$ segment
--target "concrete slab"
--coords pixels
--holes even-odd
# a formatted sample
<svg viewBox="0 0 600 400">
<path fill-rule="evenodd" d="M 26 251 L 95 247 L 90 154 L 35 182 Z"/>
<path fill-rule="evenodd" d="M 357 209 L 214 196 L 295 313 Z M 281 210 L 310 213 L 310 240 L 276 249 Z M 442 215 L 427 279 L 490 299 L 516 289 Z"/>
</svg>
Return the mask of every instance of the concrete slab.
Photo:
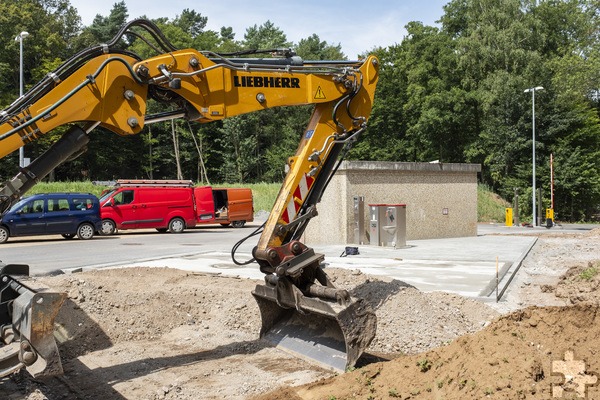
<svg viewBox="0 0 600 400">
<path fill-rule="evenodd" d="M 517 235 L 502 235 L 488 234 L 474 237 L 408 241 L 406 247 L 402 248 L 381 247 L 366 245 L 357 246 L 360 254 L 343 257 L 345 246 L 338 245 L 314 246 L 315 252 L 325 254 L 325 268 L 331 267 L 360 270 L 364 273 L 384 278 L 400 280 L 423 291 L 445 291 L 476 298 L 495 300 L 495 288 L 497 278 L 501 284 L 508 281 L 507 274 L 517 270 L 524 257 L 535 243 L 537 237 Z M 178 257 L 147 260 L 121 266 L 171 267 L 191 271 L 262 280 L 263 276 L 255 264 L 240 266 L 233 263 L 229 252 L 219 251 L 208 251 Z M 250 246 L 246 245 L 236 255 L 237 260 L 251 259 Z"/>
</svg>

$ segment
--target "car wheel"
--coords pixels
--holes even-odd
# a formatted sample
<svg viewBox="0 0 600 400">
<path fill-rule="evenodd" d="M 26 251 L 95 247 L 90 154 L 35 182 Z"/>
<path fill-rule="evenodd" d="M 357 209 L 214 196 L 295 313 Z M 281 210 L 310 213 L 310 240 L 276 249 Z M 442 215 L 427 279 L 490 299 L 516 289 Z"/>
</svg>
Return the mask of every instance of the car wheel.
<svg viewBox="0 0 600 400">
<path fill-rule="evenodd" d="M 66 239 L 70 239 L 74 238 L 75 235 L 73 234 L 62 234 L 61 236 Z"/>
<path fill-rule="evenodd" d="M 0 243 L 5 243 L 8 239 L 10 235 L 9 236 L 9 232 L 7 228 L 3 226 L 0 226 Z"/>
<path fill-rule="evenodd" d="M 87 240 L 93 238 L 94 234 L 94 227 L 92 224 L 88 223 L 84 223 L 79 226 L 79 227 L 77 231 L 77 235 L 79 239 L 83 240 Z"/>
<path fill-rule="evenodd" d="M 185 228 L 185 222 L 180 218 L 174 218 L 169 222 L 169 226 L 168 228 L 169 232 L 174 233 L 182 233 Z"/>
<path fill-rule="evenodd" d="M 112 235 L 115 233 L 116 229 L 115 223 L 111 220 L 107 219 L 103 219 L 105 220 L 102 220 L 102 224 L 100 233 L 104 236 L 107 236 Z"/>
<path fill-rule="evenodd" d="M 232 226 L 235 228 L 241 228 L 245 225 L 245 221 L 241 220 L 242 221 L 234 221 L 232 222 Z"/>
</svg>

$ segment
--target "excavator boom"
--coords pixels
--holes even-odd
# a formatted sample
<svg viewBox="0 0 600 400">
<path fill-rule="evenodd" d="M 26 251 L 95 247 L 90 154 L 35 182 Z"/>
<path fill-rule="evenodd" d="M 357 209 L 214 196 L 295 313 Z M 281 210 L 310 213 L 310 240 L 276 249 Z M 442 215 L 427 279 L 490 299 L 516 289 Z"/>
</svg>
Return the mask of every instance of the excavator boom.
<svg viewBox="0 0 600 400">
<path fill-rule="evenodd" d="M 147 124 L 178 118 L 205 123 L 275 107 L 313 105 L 313 114 L 306 129 L 301 134 L 297 152 L 287 161 L 288 172 L 253 254 L 266 280 L 252 292 L 259 305 L 263 322 L 260 335 L 340 371 L 354 364 L 375 336 L 376 319 L 373 310 L 362 300 L 352 298 L 348 291 L 335 288 L 322 267 L 323 257 L 299 241 L 309 220 L 318 214 L 316 206 L 343 156 L 366 128 L 374 99 L 379 67 L 377 58 L 372 55 L 361 61 L 304 61 L 289 51 L 282 51 L 269 58 L 233 58 L 210 52 L 175 48 L 153 23 L 142 19 L 127 23 L 110 43 L 90 48 L 78 53 L 0 113 L 0 158 L 62 126 L 72 127 L 47 152 L 0 188 L 0 213 L 4 211 L 37 182 L 45 177 L 53 168 L 85 151 L 89 133 L 98 125 L 121 136 L 139 134 Z M 25 315 L 34 308 L 35 290 L 14 290 L 17 280 L 10 278 L 11 284 L 0 286 L 0 292 L 9 292 L 5 314 L 0 314 L 0 324 L 17 332 L 14 319 L 39 318 L 45 325 L 44 340 L 30 341 L 26 334 L 13 335 L 13 342 L 32 343 L 26 349 L 47 358 L 47 365 L 54 365 L 59 353 L 35 347 L 51 348 L 54 343 L 47 325 L 51 326 L 56 310 L 41 310 L 48 316 L 42 319 L 39 314 Z M 146 59 L 118 47 L 119 39 L 134 30 L 137 37 L 146 32 L 163 52 Z M 164 104 L 167 111 L 152 115 L 146 113 L 148 100 L 154 100 Z M 27 305 L 21 309 L 15 306 L 17 295 L 27 295 Z M 44 301 L 59 305 L 59 299 L 48 296 Z M 319 352 L 313 353 L 314 344 L 318 344 Z"/>
</svg>

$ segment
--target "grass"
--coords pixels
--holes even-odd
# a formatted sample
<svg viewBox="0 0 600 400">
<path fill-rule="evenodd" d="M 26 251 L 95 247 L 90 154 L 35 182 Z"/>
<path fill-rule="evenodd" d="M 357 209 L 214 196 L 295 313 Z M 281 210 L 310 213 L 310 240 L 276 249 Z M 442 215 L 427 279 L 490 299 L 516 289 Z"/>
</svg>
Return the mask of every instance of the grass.
<svg viewBox="0 0 600 400">
<path fill-rule="evenodd" d="M 76 182 L 40 182 L 27 192 L 26 196 L 39 193 L 68 192 L 76 192 L 91 193 L 97 196 L 99 196 L 102 190 L 106 189 L 106 186 L 93 185 L 91 181 L 80 181 Z"/>
<path fill-rule="evenodd" d="M 478 187 L 478 222 L 504 222 L 506 217 L 505 214 L 506 208 L 511 207 L 510 203 L 504 200 L 499 196 L 491 191 L 487 186 L 479 184 Z"/>
<path fill-rule="evenodd" d="M 589 281 L 591 280 L 598 275 L 599 270 L 600 266 L 600 261 L 594 263 L 590 262 L 587 268 L 580 273 L 579 277 L 583 280 Z"/>
<path fill-rule="evenodd" d="M 422 372 L 426 372 L 430 370 L 432 366 L 431 362 L 427 359 L 422 359 L 417 362 L 417 366 L 418 366 L 420 371 Z"/>
</svg>

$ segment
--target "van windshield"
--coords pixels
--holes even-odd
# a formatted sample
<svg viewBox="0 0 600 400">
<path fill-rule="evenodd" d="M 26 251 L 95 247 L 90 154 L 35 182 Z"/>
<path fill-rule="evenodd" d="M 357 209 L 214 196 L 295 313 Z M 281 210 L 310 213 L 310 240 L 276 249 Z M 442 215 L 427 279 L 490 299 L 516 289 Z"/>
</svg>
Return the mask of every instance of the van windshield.
<svg viewBox="0 0 600 400">
<path fill-rule="evenodd" d="M 103 194 L 100 198 L 100 203 L 104 204 L 103 203 L 118 189 L 112 189 Z"/>
<path fill-rule="evenodd" d="M 10 208 L 8 212 L 13 212 L 19 209 L 26 203 L 30 200 L 29 198 L 26 198 L 22 199 L 16 203 Z"/>
</svg>

